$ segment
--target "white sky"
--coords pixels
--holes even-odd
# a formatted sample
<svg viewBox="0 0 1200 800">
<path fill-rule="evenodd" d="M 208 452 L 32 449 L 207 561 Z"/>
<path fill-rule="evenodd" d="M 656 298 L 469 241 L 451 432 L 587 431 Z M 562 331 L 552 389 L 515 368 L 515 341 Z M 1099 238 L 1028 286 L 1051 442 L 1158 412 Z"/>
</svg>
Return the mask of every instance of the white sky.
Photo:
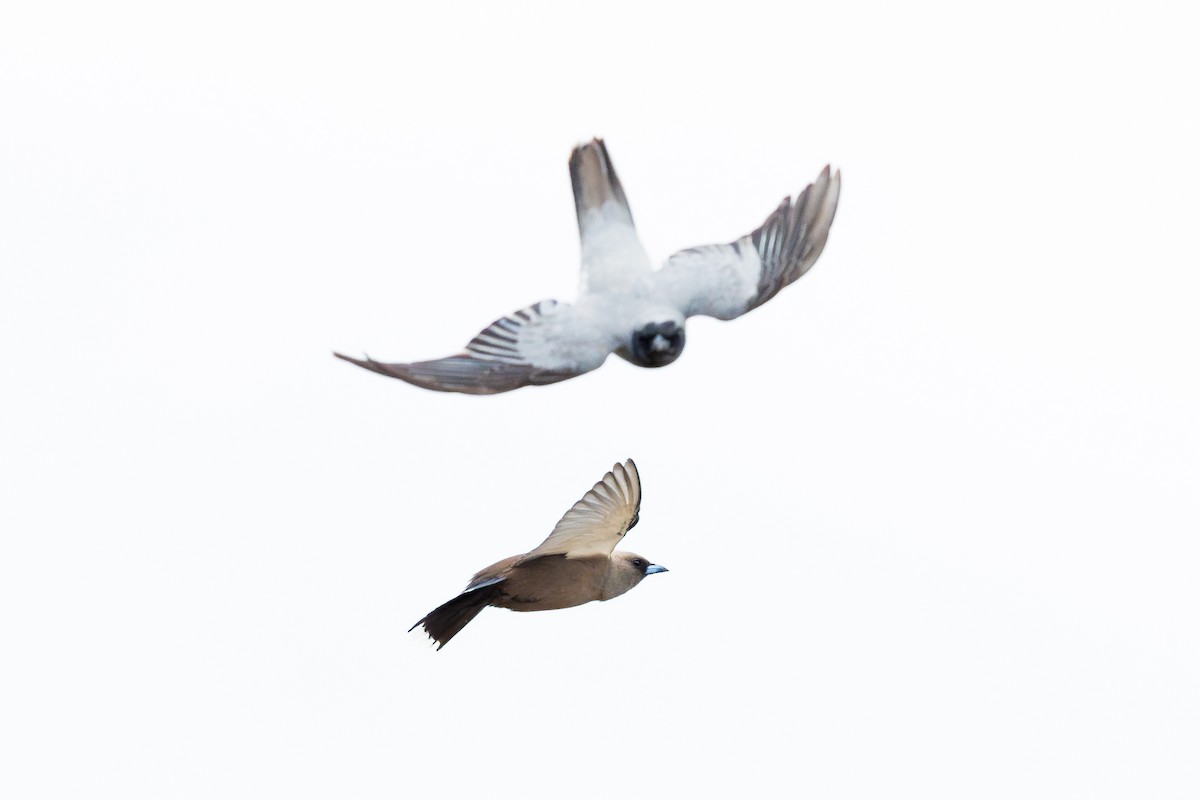
<svg viewBox="0 0 1200 800">
<path fill-rule="evenodd" d="M 0 795 L 16 798 L 464 797 L 1195 798 L 1200 790 L 1200 564 L 1197 187 L 1200 178 L 1196 28 L 1155 5 L 1011 3 L 983 10 L 956 4 L 727 4 L 718 9 L 552 4 L 515 11 L 459 3 L 207 4 L 184 10 L 159 5 L 8 3 L 0 13 L 0 332 L 4 362 L 0 584 Z M 605 136 L 651 257 L 744 234 L 830 162 L 844 171 L 843 197 L 827 250 L 810 275 L 734 323 L 693 320 L 684 357 L 666 370 L 642 371 L 617 359 L 577 381 L 487 399 L 429 393 L 334 360 L 331 349 L 398 360 L 447 356 L 496 316 L 546 297 L 573 298 L 579 254 L 566 160 L 573 143 Z M 617 601 L 539 615 L 487 610 L 441 653 L 407 628 L 491 561 L 529 549 L 613 462 L 633 456 L 645 481 L 642 520 L 625 545 L 671 568 Z"/>
</svg>

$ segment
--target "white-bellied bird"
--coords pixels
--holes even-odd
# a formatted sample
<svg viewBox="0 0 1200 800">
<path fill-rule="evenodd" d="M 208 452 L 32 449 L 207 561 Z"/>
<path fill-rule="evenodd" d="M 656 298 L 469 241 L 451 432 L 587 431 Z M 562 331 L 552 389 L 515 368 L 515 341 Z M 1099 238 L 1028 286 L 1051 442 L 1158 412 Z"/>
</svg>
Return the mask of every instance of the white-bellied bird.
<svg viewBox="0 0 1200 800">
<path fill-rule="evenodd" d="M 824 248 L 836 210 L 841 176 L 828 167 L 794 199 L 787 197 L 757 230 L 731 243 L 696 247 L 675 253 L 656 271 L 639 240 L 626 197 L 603 142 L 596 139 L 575 148 L 569 161 L 581 240 L 581 278 L 579 296 L 573 304 L 548 299 L 500 318 L 472 339 L 461 354 L 429 361 L 395 364 L 334 354 L 359 366 L 432 390 L 491 395 L 526 386 L 558 382 L 597 369 L 612 352 L 640 367 L 662 367 L 676 360 L 684 348 L 686 318 L 699 315 L 731 320 L 765 303 L 811 268 Z"/>
</svg>

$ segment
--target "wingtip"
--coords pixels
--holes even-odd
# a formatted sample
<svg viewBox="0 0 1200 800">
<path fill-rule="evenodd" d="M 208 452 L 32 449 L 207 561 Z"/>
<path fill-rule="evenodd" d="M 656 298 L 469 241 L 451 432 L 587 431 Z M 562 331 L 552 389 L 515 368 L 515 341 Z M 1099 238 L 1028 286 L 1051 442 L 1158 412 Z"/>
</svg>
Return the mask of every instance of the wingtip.
<svg viewBox="0 0 1200 800">
<path fill-rule="evenodd" d="M 623 476 L 625 480 L 629 483 L 634 492 L 640 494 L 640 475 L 636 464 L 632 458 L 627 458 L 623 464 L 619 463 L 614 465 L 611 472 L 615 476 Z"/>
<path fill-rule="evenodd" d="M 363 366 L 367 363 L 371 363 L 372 361 L 369 356 L 364 353 L 364 359 L 359 359 L 334 351 L 333 350 L 333 355 L 339 359 L 361 366 Z"/>
<path fill-rule="evenodd" d="M 815 190 L 822 195 L 826 194 L 832 190 L 835 195 L 840 191 L 841 175 L 840 168 L 834 171 L 831 164 L 826 164 L 817 177 L 810 186 L 816 187 Z"/>
<path fill-rule="evenodd" d="M 831 165 L 827 164 L 820 175 L 832 186 L 840 187 L 841 177 L 841 173 L 840 168 L 833 169 Z"/>
<path fill-rule="evenodd" d="M 831 206 L 835 209 L 840 196 L 841 184 L 841 175 L 840 168 L 833 173 L 832 178 L 827 181 L 824 194 L 825 194 L 824 203 Z M 832 218 L 829 222 L 832 223 Z"/>
<path fill-rule="evenodd" d="M 424 388 L 431 388 L 418 381 L 411 375 L 409 364 L 401 363 L 385 364 L 374 359 L 364 352 L 362 359 L 335 352 L 334 355 L 341 359 L 360 367 L 384 376 L 396 378 L 416 386 Z"/>
</svg>

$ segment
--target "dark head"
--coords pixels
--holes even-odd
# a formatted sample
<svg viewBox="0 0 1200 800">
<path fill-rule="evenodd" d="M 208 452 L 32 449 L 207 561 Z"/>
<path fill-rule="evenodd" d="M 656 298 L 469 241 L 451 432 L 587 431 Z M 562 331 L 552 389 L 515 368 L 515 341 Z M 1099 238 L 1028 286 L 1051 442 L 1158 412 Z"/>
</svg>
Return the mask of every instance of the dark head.
<svg viewBox="0 0 1200 800">
<path fill-rule="evenodd" d="M 682 352 L 685 342 L 685 331 L 683 325 L 672 320 L 662 322 L 651 322 L 632 332 L 629 343 L 618 351 L 618 355 L 636 365 L 649 368 L 665 366 L 676 360 Z"/>
<path fill-rule="evenodd" d="M 610 556 L 610 567 L 606 576 L 601 599 L 607 600 L 629 591 L 647 576 L 668 571 L 666 567 L 652 563 L 647 559 L 636 554 L 618 550 Z"/>
<path fill-rule="evenodd" d="M 631 553 L 630 565 L 634 568 L 642 572 L 643 577 L 659 573 L 669 571 L 666 567 L 656 564 L 651 563 L 646 559 Z"/>
</svg>

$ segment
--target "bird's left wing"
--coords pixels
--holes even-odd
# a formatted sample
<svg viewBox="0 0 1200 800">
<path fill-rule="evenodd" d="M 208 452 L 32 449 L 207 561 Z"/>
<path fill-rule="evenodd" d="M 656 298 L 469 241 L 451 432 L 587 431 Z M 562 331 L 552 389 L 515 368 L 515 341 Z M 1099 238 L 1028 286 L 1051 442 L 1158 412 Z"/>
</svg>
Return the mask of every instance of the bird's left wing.
<svg viewBox="0 0 1200 800">
<path fill-rule="evenodd" d="M 598 368 L 619 343 L 618 339 L 575 313 L 570 304 L 547 300 L 498 319 L 472 339 L 461 354 L 435 360 L 409 363 L 382 363 L 369 358 L 357 359 L 338 353 L 334 355 L 364 368 L 431 390 L 472 394 L 496 394 L 529 385 L 542 385 L 565 380 Z"/>
<path fill-rule="evenodd" d="M 825 245 L 836 210 L 840 189 L 840 171 L 831 174 L 827 165 L 820 175 L 793 200 L 787 197 L 758 229 L 730 244 L 703 246 L 682 251 L 670 257 L 654 277 L 657 286 L 687 316 L 704 315 L 726 320 L 735 318 L 761 305 L 804 274 L 815 264 Z"/>
<path fill-rule="evenodd" d="M 634 460 L 630 459 L 623 464 L 617 464 L 580 500 L 565 514 L 545 541 L 525 556 L 523 560 L 549 555 L 565 555 L 568 559 L 599 555 L 608 556 L 623 537 L 638 521 L 641 496 L 640 480 Z"/>
</svg>

